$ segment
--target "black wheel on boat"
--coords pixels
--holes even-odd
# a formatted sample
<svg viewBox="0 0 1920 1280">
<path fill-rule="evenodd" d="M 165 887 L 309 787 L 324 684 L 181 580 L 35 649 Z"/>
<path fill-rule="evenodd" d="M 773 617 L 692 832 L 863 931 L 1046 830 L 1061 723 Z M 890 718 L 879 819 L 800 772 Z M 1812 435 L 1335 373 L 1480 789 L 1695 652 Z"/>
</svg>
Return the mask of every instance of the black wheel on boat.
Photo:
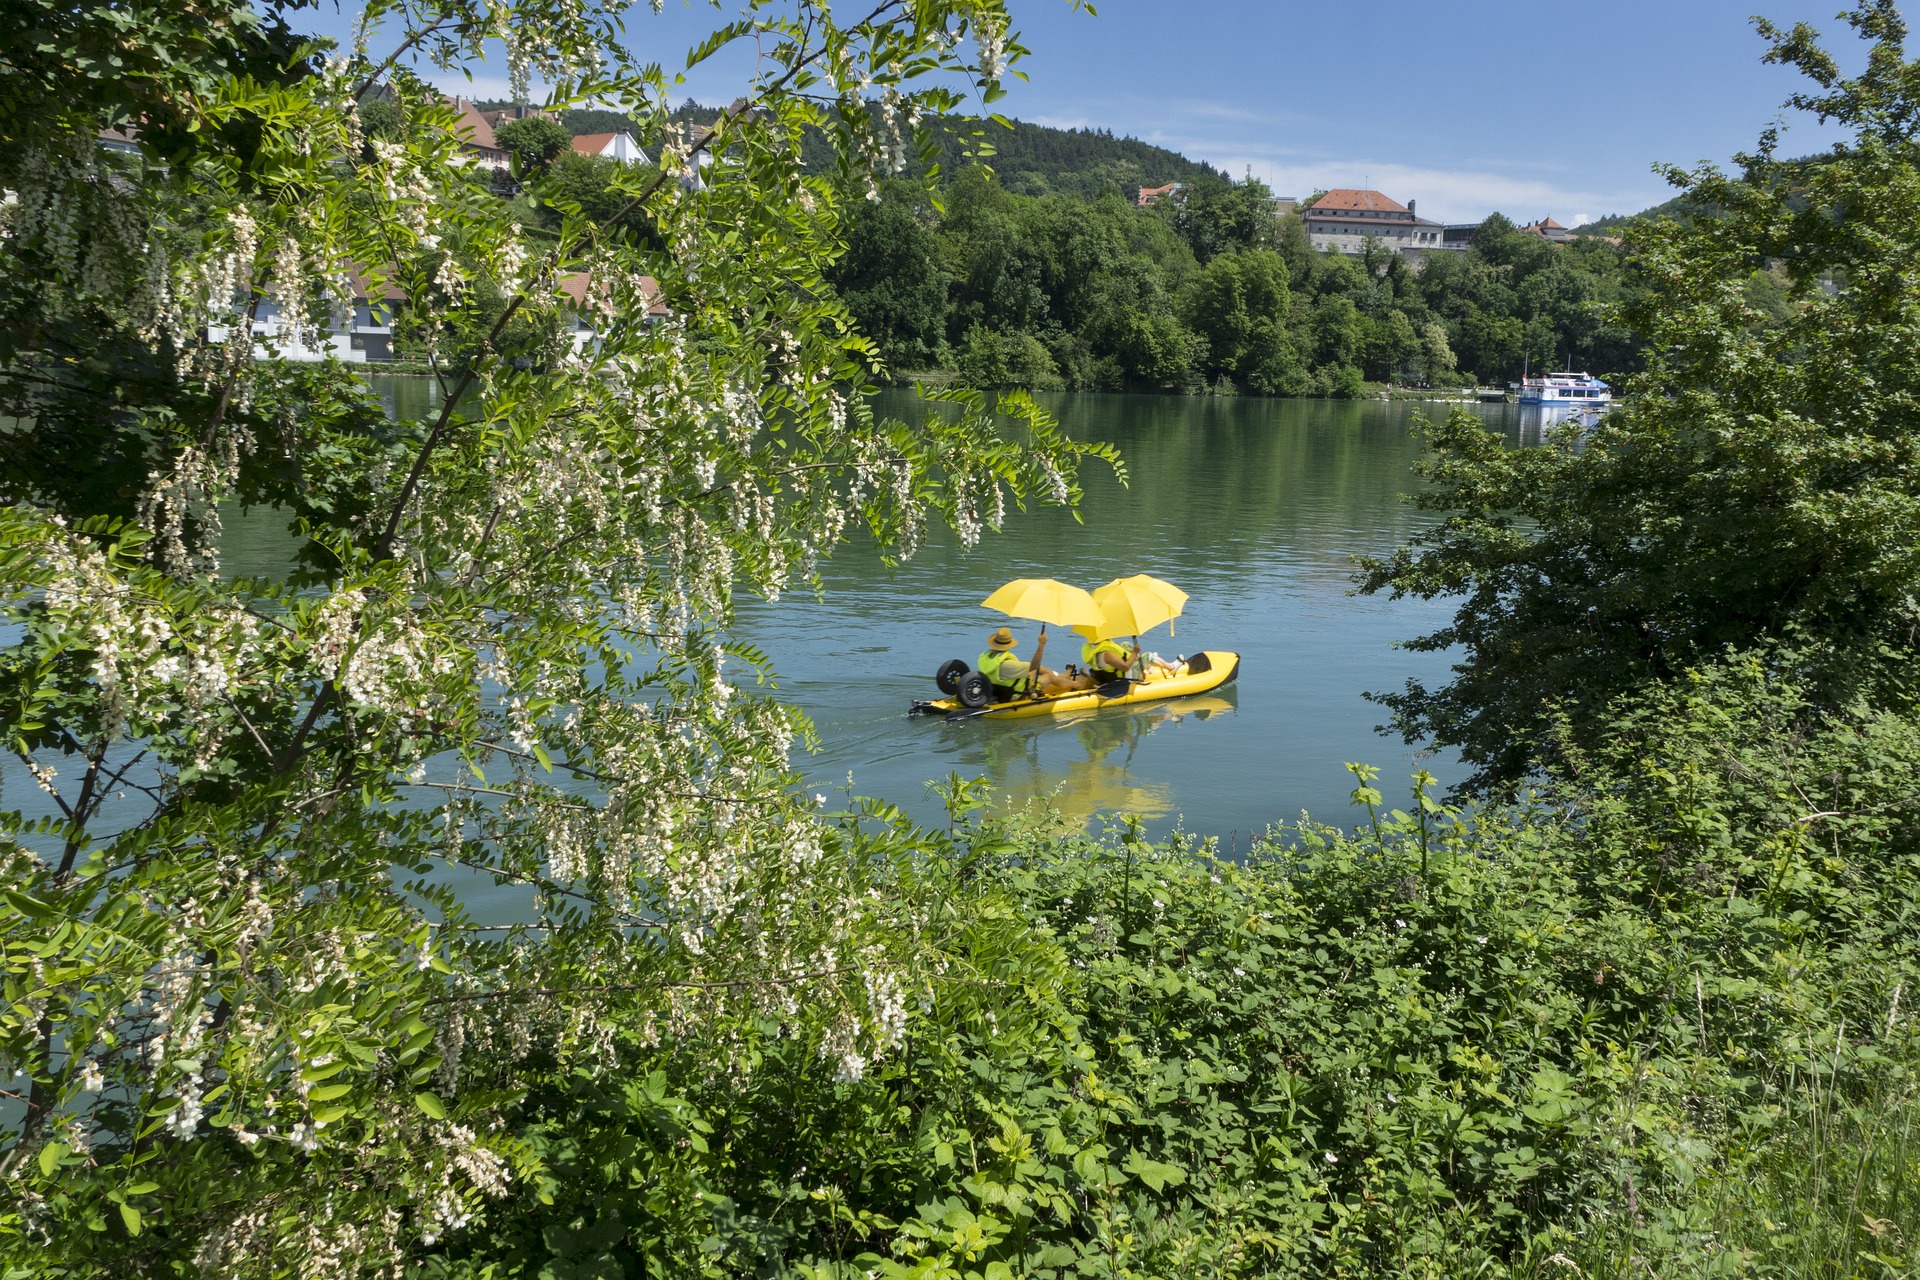
<svg viewBox="0 0 1920 1280">
<path fill-rule="evenodd" d="M 979 672 L 970 670 L 958 680 L 955 695 L 963 706 L 972 709 L 982 708 L 992 701 L 992 687 L 986 676 Z"/>
<path fill-rule="evenodd" d="M 969 663 L 960 659 L 952 659 L 943 664 L 938 670 L 935 677 L 936 684 L 942 693 L 948 696 L 956 696 L 961 680 L 970 669 Z"/>
</svg>

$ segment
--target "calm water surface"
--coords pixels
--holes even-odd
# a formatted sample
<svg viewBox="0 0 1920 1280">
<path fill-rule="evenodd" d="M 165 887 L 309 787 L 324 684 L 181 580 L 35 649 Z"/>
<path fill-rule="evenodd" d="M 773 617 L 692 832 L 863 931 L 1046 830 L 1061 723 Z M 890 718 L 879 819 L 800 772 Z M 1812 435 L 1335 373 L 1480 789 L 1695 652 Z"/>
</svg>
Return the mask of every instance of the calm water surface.
<svg viewBox="0 0 1920 1280">
<path fill-rule="evenodd" d="M 1128 482 L 1122 486 L 1101 463 L 1086 468 L 1082 523 L 1056 508 L 1010 514 L 1004 529 L 968 551 L 942 530 L 910 562 L 889 570 L 867 545 L 848 546 L 826 567 L 824 599 L 790 592 L 779 602 L 743 601 L 735 636 L 772 656 L 779 693 L 812 716 L 820 747 L 796 760 L 813 788 L 884 797 L 930 823 L 942 813 L 927 784 L 954 774 L 988 779 L 1002 806 L 1042 800 L 1076 820 L 1137 813 L 1156 836 L 1178 826 L 1240 845 L 1272 823 L 1312 815 L 1350 826 L 1348 760 L 1381 765 L 1390 799 L 1399 797 L 1413 768 L 1426 767 L 1447 784 L 1463 772 L 1451 755 L 1424 755 L 1375 729 L 1385 716 L 1363 693 L 1445 678 L 1447 659 L 1400 650 L 1395 643 L 1443 625 L 1449 605 L 1350 596 L 1352 556 L 1390 552 L 1424 523 L 1402 496 L 1415 487 L 1413 415 L 1445 413 L 1447 405 L 1060 394 L 1041 399 L 1075 437 L 1113 441 L 1124 453 Z M 1002 618 L 977 603 L 1011 577 L 1052 576 L 1090 588 L 1136 571 L 1160 575 L 1190 593 L 1185 617 L 1149 635 L 1148 646 L 1168 656 L 1208 648 L 1242 654 L 1239 682 L 1211 696 L 1056 720 L 955 724 L 904 715 L 911 700 L 935 695 L 931 674 L 948 657 L 974 658 Z M 436 406 L 427 380 L 374 374 L 374 386 L 396 412 L 417 416 Z M 1537 431 L 1513 406 L 1493 405 L 1472 410 L 1514 438 Z M 910 392 L 884 395 L 880 410 L 905 417 L 922 411 Z M 1078 639 L 1060 635 L 1049 645 L 1049 666 L 1077 659 Z M 1015 622 L 1023 656 L 1031 656 L 1038 625 Z"/>
<path fill-rule="evenodd" d="M 1155 835 L 1178 825 L 1240 845 L 1273 822 L 1296 820 L 1304 808 L 1322 819 L 1349 825 L 1345 760 L 1381 765 L 1391 797 L 1421 764 L 1449 783 L 1463 772 L 1450 756 L 1426 757 L 1374 729 L 1385 717 L 1362 693 L 1445 676 L 1446 658 L 1405 652 L 1394 643 L 1442 625 L 1448 606 L 1350 596 L 1353 555 L 1391 551 L 1423 523 L 1406 501 L 1419 448 L 1410 431 L 1415 412 L 1444 413 L 1442 405 L 1068 395 L 1043 398 L 1074 435 L 1119 444 L 1129 480 L 1123 487 L 1100 464 L 1087 470 L 1082 524 L 1057 509 L 1011 515 L 1001 533 L 964 552 L 946 535 L 892 571 L 865 548 L 848 548 L 827 568 L 825 600 L 788 596 L 775 606 L 756 601 L 741 609 L 740 635 L 772 654 L 783 693 L 814 717 L 821 748 L 801 763 L 814 787 L 845 786 L 891 800 L 930 822 L 941 813 L 926 784 L 954 772 L 988 778 L 1004 804 L 1044 798 L 1074 818 L 1126 811 L 1146 817 Z M 1053 721 L 953 724 L 903 715 L 912 698 L 935 696 L 930 674 L 948 657 L 975 658 L 1001 617 L 977 603 L 1008 578 L 1049 575 L 1090 588 L 1136 571 L 1157 574 L 1189 592 L 1186 616 L 1146 641 L 1164 655 L 1217 648 L 1242 654 L 1241 679 L 1214 696 Z M 1077 659 L 1078 639 L 1062 635 L 1049 645 L 1049 666 Z M 1501 404 L 1481 411 L 1491 425 L 1518 432 L 1518 411 Z M 1037 625 L 1015 623 L 1023 655 L 1031 656 Z M 916 410 L 910 396 L 894 395 L 883 408 L 903 415 Z"/>
</svg>

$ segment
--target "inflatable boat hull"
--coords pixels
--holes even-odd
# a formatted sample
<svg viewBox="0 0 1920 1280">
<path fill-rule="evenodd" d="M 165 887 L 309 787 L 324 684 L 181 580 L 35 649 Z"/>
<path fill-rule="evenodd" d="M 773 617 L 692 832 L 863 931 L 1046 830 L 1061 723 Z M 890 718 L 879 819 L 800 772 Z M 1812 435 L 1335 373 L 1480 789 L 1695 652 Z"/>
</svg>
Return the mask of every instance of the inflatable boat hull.
<svg viewBox="0 0 1920 1280">
<path fill-rule="evenodd" d="M 1236 679 L 1241 658 L 1236 652 L 1208 651 L 1190 656 L 1177 674 L 1165 675 L 1154 674 L 1143 680 L 1114 680 L 1095 689 L 1062 693 L 1048 697 L 1024 698 L 970 709 L 951 698 L 914 701 L 908 714 L 940 715 L 949 720 L 990 719 L 1015 719 L 1044 716 L 1060 716 L 1202 694 L 1220 687 Z"/>
</svg>

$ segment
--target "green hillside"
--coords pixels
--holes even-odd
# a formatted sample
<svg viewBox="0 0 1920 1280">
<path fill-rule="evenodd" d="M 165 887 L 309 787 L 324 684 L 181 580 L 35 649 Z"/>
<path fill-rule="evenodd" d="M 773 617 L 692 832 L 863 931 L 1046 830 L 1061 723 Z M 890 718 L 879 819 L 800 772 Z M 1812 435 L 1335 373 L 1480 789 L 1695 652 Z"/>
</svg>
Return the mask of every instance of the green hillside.
<svg viewBox="0 0 1920 1280">
<path fill-rule="evenodd" d="M 1130 199 L 1141 187 L 1227 176 L 1211 165 L 1189 159 L 1180 153 L 1103 129 L 1062 129 L 1016 120 L 1008 128 L 991 121 L 952 119 L 935 122 L 935 134 L 942 142 L 941 166 L 950 175 L 973 164 L 967 153 L 986 143 L 994 152 L 984 160 L 996 171 L 1005 190 L 1024 195 L 1066 194 L 1091 195 L 1118 187 Z"/>
<path fill-rule="evenodd" d="M 1090 196 L 1117 189 L 1130 200 L 1141 187 L 1227 177 L 1220 170 L 1171 150 L 1103 129 L 1062 129 L 1013 119 L 1010 128 L 989 120 L 947 116 L 931 122 L 942 173 L 952 176 L 982 161 L 994 168 L 1004 189 L 1022 195 L 1068 194 Z M 633 122 L 620 112 L 601 109 L 574 109 L 560 112 L 561 122 L 575 135 L 635 129 Z M 673 112 L 673 119 L 707 126 L 718 117 L 720 109 L 688 101 Z M 810 165 L 830 164 L 831 149 L 824 138 L 809 138 L 805 147 Z M 477 102 L 479 110 L 504 109 L 512 104 L 502 101 Z"/>
<path fill-rule="evenodd" d="M 1580 225 L 1572 229 L 1575 234 L 1617 234 L 1622 229 L 1637 222 L 1664 217 L 1684 217 L 1691 211 L 1684 196 L 1679 196 L 1637 213 L 1631 214 L 1612 214 Z"/>
<path fill-rule="evenodd" d="M 1578 234 L 1617 234 L 1622 229 L 1639 222 L 1668 217 L 1685 220 L 1702 212 L 1701 207 L 1683 194 L 1635 214 L 1613 214 L 1581 225 L 1573 229 Z M 1816 153 L 1780 161 L 1783 171 L 1789 173 L 1832 163 L 1835 157 L 1829 153 Z M 1797 211 L 1806 207 L 1801 193 L 1804 184 L 1801 178 L 1797 177 L 1789 184 L 1789 206 Z"/>
</svg>

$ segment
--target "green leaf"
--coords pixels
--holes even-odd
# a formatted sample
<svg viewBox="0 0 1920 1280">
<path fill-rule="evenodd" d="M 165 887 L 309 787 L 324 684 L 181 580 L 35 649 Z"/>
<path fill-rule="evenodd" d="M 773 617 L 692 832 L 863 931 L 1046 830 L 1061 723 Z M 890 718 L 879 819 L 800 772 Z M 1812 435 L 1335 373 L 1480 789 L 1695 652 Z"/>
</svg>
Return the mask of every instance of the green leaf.
<svg viewBox="0 0 1920 1280">
<path fill-rule="evenodd" d="M 351 1092 L 352 1085 L 347 1083 L 326 1085 L 311 1091 L 308 1098 L 312 1102 L 326 1102 L 345 1095 Z"/>
<path fill-rule="evenodd" d="M 0 895 L 21 914 L 31 919 L 43 919 L 53 914 L 53 908 L 25 894 L 12 890 L 0 890 Z"/>
<path fill-rule="evenodd" d="M 66 1151 L 65 1145 L 57 1141 L 49 1141 L 41 1149 L 38 1155 L 38 1165 L 43 1175 L 50 1177 L 59 1166 Z"/>
<path fill-rule="evenodd" d="M 143 1220 L 141 1212 L 132 1206 L 122 1203 L 117 1206 L 122 1220 L 130 1236 L 137 1236 L 141 1234 Z"/>
<path fill-rule="evenodd" d="M 1131 1153 L 1122 1167 L 1129 1173 L 1137 1177 L 1154 1191 L 1163 1190 L 1168 1184 L 1177 1185 L 1186 1181 L 1186 1172 L 1178 1166 L 1148 1159 L 1136 1151 Z"/>
<path fill-rule="evenodd" d="M 424 1091 L 414 1094 L 415 1105 L 428 1116 L 437 1120 L 445 1120 L 446 1112 L 443 1102 L 433 1093 Z"/>
</svg>

